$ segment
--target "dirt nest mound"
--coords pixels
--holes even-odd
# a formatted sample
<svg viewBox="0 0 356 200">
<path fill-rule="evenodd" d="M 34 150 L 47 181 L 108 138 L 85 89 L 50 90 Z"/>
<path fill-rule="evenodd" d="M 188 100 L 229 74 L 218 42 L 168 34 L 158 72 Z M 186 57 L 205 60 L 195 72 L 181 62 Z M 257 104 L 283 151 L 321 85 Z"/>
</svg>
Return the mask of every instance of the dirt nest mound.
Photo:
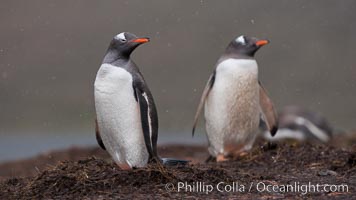
<svg viewBox="0 0 356 200">
<path fill-rule="evenodd" d="M 156 199 L 189 198 L 219 198 L 223 197 L 245 199 L 292 198 L 304 198 L 323 199 L 327 198 L 356 199 L 356 146 L 346 150 L 324 145 L 315 145 L 307 144 L 301 145 L 279 144 L 258 146 L 249 153 L 233 161 L 218 163 L 197 163 L 186 166 L 166 167 L 159 165 L 151 165 L 145 168 L 124 171 L 120 169 L 108 159 L 90 157 L 77 161 L 65 161 L 44 170 L 35 176 L 24 178 L 13 178 L 2 180 L 0 184 L 0 199 L 102 199 L 133 198 Z M 348 185 L 348 191 L 335 191 L 305 192 L 301 187 L 305 184 L 310 185 L 322 184 L 339 185 Z M 184 146 L 165 147 L 164 151 L 171 155 L 178 151 L 177 155 L 189 155 L 190 149 Z M 287 185 L 300 186 L 299 191 L 282 191 L 281 187 Z M 261 191 L 266 185 L 278 185 L 278 191 L 267 192 L 267 190 Z M 198 160 L 202 160 L 203 153 L 197 153 Z M 202 147 L 194 147 L 203 151 Z"/>
</svg>

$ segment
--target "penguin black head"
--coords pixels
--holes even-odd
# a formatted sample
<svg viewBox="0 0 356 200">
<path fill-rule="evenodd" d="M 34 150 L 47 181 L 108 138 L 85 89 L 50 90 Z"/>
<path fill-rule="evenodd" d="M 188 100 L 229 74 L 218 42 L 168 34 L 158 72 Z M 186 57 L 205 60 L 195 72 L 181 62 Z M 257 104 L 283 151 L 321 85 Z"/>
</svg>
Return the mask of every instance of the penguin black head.
<svg viewBox="0 0 356 200">
<path fill-rule="evenodd" d="M 118 55 L 115 55 L 121 58 L 129 58 L 133 50 L 137 48 L 140 45 L 144 43 L 149 42 L 149 38 L 146 37 L 140 38 L 135 35 L 131 33 L 126 32 L 122 32 L 114 37 L 111 42 L 108 49 L 109 53 L 115 52 L 113 53 Z"/>
<path fill-rule="evenodd" d="M 259 38 L 244 36 L 242 35 L 231 41 L 226 51 L 229 53 L 242 55 L 243 56 L 254 57 L 255 54 L 259 48 L 269 43 L 269 41 L 267 40 L 263 40 L 257 39 Z"/>
</svg>

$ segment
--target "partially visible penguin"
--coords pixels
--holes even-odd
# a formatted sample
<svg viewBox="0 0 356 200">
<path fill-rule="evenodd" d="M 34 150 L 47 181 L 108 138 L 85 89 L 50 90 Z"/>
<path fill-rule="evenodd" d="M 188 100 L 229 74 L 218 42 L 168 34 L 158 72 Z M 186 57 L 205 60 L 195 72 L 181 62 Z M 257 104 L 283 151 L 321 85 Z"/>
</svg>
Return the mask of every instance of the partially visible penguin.
<svg viewBox="0 0 356 200">
<path fill-rule="evenodd" d="M 223 54 L 217 62 L 215 69 L 210 77 L 202 95 L 194 120 L 193 131 L 193 136 L 200 113 L 204 105 L 205 113 L 205 123 L 209 146 L 210 159 L 216 159 L 216 161 L 221 161 L 226 160 L 230 157 L 251 149 L 256 137 L 260 132 L 259 128 L 260 123 L 264 123 L 271 135 L 275 134 L 278 128 L 277 117 L 273 104 L 258 79 L 258 66 L 254 56 L 257 50 L 270 42 L 267 40 L 261 40 L 254 37 L 240 36 L 231 41 Z"/>
<path fill-rule="evenodd" d="M 171 159 L 160 159 L 157 154 L 158 119 L 156 107 L 151 93 L 143 77 L 135 63 L 130 58 L 131 53 L 140 45 L 149 41 L 149 38 L 139 38 L 133 34 L 127 32 L 123 32 L 115 36 L 111 42 L 96 77 L 94 88 L 96 115 L 96 137 L 100 146 L 108 152 L 116 163 L 123 169 L 130 169 L 136 167 L 144 167 L 148 162 L 157 161 L 167 165 L 184 164 L 187 161 Z"/>
<path fill-rule="evenodd" d="M 280 111 L 278 115 L 279 117 L 279 129 L 274 137 L 271 137 L 267 131 L 263 133 L 264 138 L 270 141 L 276 141 L 288 139 L 290 140 L 305 141 L 309 141 L 313 142 L 317 141 L 322 143 L 329 142 L 332 137 L 334 132 L 333 128 L 330 124 L 324 117 L 319 114 L 302 108 L 297 106 L 287 106 Z"/>
</svg>

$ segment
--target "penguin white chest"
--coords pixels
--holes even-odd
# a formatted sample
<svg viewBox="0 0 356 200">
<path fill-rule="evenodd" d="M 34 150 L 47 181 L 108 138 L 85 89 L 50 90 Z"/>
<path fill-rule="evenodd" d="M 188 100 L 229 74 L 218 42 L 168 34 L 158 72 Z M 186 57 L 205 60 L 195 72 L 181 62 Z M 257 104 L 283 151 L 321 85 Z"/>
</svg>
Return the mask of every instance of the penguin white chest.
<svg viewBox="0 0 356 200">
<path fill-rule="evenodd" d="M 206 128 L 210 146 L 209 150 L 212 155 L 222 154 L 233 149 L 248 149 L 255 139 L 258 132 L 259 119 L 260 115 L 259 98 L 258 69 L 256 61 L 251 59 L 227 59 L 219 64 L 216 69 L 215 79 L 214 84 L 205 103 L 205 110 Z"/>
<path fill-rule="evenodd" d="M 143 136 L 139 106 L 134 96 L 133 81 L 132 75 L 127 71 L 125 69 L 107 64 L 103 64 L 98 71 L 95 82 L 95 105 L 99 129 L 105 147 L 116 163 L 121 164 L 126 164 L 132 167 L 141 167 L 145 166 L 148 160 L 148 155 Z"/>
</svg>

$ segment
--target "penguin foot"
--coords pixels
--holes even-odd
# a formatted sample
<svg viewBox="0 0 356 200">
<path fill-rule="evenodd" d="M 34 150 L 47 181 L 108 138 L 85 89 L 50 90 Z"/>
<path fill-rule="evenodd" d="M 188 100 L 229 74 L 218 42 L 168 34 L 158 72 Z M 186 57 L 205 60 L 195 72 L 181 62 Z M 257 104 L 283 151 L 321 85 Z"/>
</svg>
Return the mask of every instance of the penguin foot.
<svg viewBox="0 0 356 200">
<path fill-rule="evenodd" d="M 223 162 L 229 160 L 229 159 L 224 156 L 225 155 L 220 154 L 216 157 L 216 161 L 219 162 Z"/>
<path fill-rule="evenodd" d="M 182 166 L 186 165 L 191 161 L 177 159 L 173 158 L 161 158 L 161 161 L 164 166 L 178 166 L 178 165 Z"/>
<path fill-rule="evenodd" d="M 127 164 L 118 164 L 119 168 L 123 170 L 131 170 L 132 168 Z"/>
</svg>

